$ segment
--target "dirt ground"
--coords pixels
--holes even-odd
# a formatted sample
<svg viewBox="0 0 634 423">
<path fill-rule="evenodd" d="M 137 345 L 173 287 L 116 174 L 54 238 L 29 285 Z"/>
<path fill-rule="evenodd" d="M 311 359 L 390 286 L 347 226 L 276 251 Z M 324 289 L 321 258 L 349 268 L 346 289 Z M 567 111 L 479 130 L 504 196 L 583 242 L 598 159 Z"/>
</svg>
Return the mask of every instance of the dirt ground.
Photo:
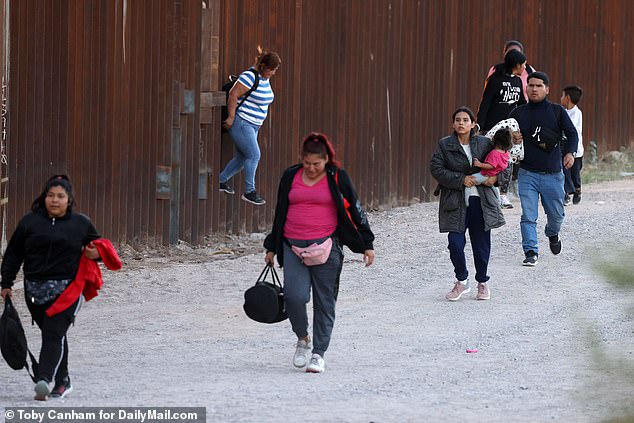
<svg viewBox="0 0 634 423">
<path fill-rule="evenodd" d="M 326 372 L 320 375 L 306 374 L 291 367 L 295 340 L 288 321 L 268 326 L 251 321 L 242 312 L 243 291 L 253 284 L 263 266 L 262 235 L 216 238 L 208 248 L 193 249 L 186 246 L 163 252 L 123 251 L 124 270 L 104 273 L 106 283 L 98 298 L 85 304 L 69 334 L 71 375 L 75 390 L 66 399 L 39 403 L 32 400 L 33 386 L 25 371 L 12 371 L 5 363 L 0 364 L 0 406 L 205 406 L 208 422 L 423 422 L 467 421 L 488 422 L 597 422 L 631 404 L 632 389 L 610 382 L 619 373 L 618 365 L 593 361 L 593 343 L 632 362 L 634 355 L 634 321 L 631 312 L 632 296 L 606 283 L 592 269 L 593 260 L 614 260 L 615 247 L 633 246 L 634 183 L 631 179 L 585 186 L 581 205 L 566 207 L 562 255 L 551 255 L 543 232 L 544 218 L 540 218 L 540 258 L 536 268 L 522 267 L 519 200 L 514 209 L 504 211 L 508 225 L 494 231 L 490 271 L 491 301 L 476 301 L 474 292 L 455 304 L 443 298 L 454 282 L 445 236 L 437 230 L 437 203 L 424 203 L 369 215 L 376 237 L 376 266 L 364 268 L 360 257 L 347 251 L 332 342 L 326 356 Z M 20 283 L 16 292 L 18 306 L 25 322 L 29 322 Z M 29 325 L 26 329 L 33 349 L 39 350 L 39 331 Z"/>
</svg>

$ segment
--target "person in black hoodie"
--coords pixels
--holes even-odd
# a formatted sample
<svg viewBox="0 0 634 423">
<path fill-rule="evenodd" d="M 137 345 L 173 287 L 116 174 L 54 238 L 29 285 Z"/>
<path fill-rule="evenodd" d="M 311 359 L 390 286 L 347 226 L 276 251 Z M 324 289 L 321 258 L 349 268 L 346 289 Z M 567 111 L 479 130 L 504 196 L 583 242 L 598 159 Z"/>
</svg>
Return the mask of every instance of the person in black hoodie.
<svg viewBox="0 0 634 423">
<path fill-rule="evenodd" d="M 100 237 L 90 220 L 84 215 L 73 212 L 72 208 L 74 200 L 72 186 L 66 175 L 57 175 L 48 180 L 42 193 L 34 200 L 31 211 L 20 220 L 10 240 L 2 262 L 1 271 L 1 298 L 12 297 L 12 288 L 18 272 L 23 267 L 26 302 L 32 318 L 42 331 L 42 342 L 39 360 L 39 370 L 36 376 L 38 380 L 35 386 L 35 400 L 45 400 L 49 397 L 54 398 L 64 398 L 72 389 L 68 372 L 68 345 L 66 333 L 81 305 L 82 297 L 65 310 L 50 317 L 45 312 L 71 283 L 77 272 L 82 254 L 91 259 L 96 260 L 100 258 L 98 250 L 90 243 Z M 55 382 L 53 390 L 49 390 L 50 382 Z"/>
<path fill-rule="evenodd" d="M 494 73 L 486 80 L 484 89 L 477 115 L 477 122 L 480 128 L 480 131 L 485 133 L 500 121 L 506 119 L 511 111 L 516 107 L 526 103 L 524 96 L 522 81 L 520 77 L 526 66 L 526 58 L 524 54 L 517 50 L 511 50 L 505 55 L 504 62 L 496 65 Z"/>
<path fill-rule="evenodd" d="M 518 50 L 512 49 L 505 54 L 504 62 L 495 66 L 495 71 L 487 78 L 477 116 L 477 122 L 482 133 L 486 132 L 499 122 L 507 118 L 510 112 L 518 106 L 526 103 L 521 76 L 526 67 L 526 56 Z M 513 208 L 512 204 L 508 199 L 507 194 L 514 169 L 510 166 L 499 174 L 500 201 L 502 208 Z"/>
</svg>

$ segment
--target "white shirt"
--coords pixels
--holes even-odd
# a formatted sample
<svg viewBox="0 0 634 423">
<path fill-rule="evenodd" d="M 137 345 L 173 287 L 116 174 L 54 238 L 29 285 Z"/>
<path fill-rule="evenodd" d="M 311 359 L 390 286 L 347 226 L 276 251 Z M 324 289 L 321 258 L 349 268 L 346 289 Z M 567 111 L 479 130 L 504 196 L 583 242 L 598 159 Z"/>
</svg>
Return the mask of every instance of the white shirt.
<svg viewBox="0 0 634 423">
<path fill-rule="evenodd" d="M 584 153 L 583 141 L 582 132 L 582 112 L 576 105 L 572 108 L 566 110 L 571 120 L 577 131 L 578 135 L 578 148 L 575 157 L 582 157 Z"/>
<path fill-rule="evenodd" d="M 460 144 L 464 151 L 467 156 L 470 165 L 472 165 L 473 161 L 471 150 L 469 144 L 465 144 L 467 145 L 460 143 L 462 144 Z M 479 198 L 479 194 L 476 186 L 470 187 L 466 187 L 465 185 L 465 195 L 470 197 L 471 196 L 478 196 Z"/>
</svg>

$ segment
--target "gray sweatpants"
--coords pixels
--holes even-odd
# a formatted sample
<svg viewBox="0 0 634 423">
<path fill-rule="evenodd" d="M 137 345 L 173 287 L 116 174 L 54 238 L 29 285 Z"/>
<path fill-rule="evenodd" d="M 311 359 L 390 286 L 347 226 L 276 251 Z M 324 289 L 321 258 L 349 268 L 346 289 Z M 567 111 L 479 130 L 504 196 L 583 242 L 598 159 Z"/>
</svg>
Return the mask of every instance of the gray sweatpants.
<svg viewBox="0 0 634 423">
<path fill-rule="evenodd" d="M 284 243 L 284 291 L 287 313 L 294 333 L 300 338 L 308 336 L 308 319 L 306 305 L 310 300 L 312 286 L 313 302 L 313 353 L 323 356 L 329 345 L 334 324 L 335 316 L 335 307 L 343 261 L 343 254 L 335 238 L 333 240 L 333 246 L 327 262 L 321 265 L 311 266 L 305 266 L 286 243 Z M 316 240 L 289 240 L 294 246 L 305 247 L 310 245 Z"/>
</svg>

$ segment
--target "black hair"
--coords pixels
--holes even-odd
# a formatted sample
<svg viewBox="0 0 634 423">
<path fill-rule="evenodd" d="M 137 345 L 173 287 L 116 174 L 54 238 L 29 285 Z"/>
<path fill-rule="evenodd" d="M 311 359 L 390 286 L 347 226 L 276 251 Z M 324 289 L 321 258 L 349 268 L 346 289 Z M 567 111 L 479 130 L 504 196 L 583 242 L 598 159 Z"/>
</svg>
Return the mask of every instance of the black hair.
<svg viewBox="0 0 634 423">
<path fill-rule="evenodd" d="M 544 72 L 538 71 L 534 72 L 533 72 L 528 75 L 528 81 L 532 78 L 536 78 L 542 80 L 545 86 L 549 86 L 549 79 L 548 75 Z"/>
<path fill-rule="evenodd" d="M 576 85 L 569 85 L 571 86 L 566 86 L 563 90 L 564 94 L 568 96 L 573 104 L 575 105 L 581 100 L 583 93 L 582 88 Z"/>
<path fill-rule="evenodd" d="M 501 128 L 494 134 L 492 139 L 494 147 L 502 149 L 507 152 L 512 146 L 512 136 L 511 131 L 507 128 Z"/>
<path fill-rule="evenodd" d="M 504 60 L 504 65 L 506 72 L 510 74 L 515 67 L 522 64 L 526 62 L 526 56 L 522 52 L 515 50 L 511 50 L 506 53 Z"/>
<path fill-rule="evenodd" d="M 457 114 L 461 112 L 464 112 L 468 114 L 472 122 L 476 122 L 475 114 L 474 113 L 469 107 L 465 106 L 462 106 L 457 108 L 454 112 L 452 116 L 452 122 L 454 121 Z M 470 136 L 473 136 L 475 133 L 475 128 L 472 128 L 470 132 Z M 455 130 L 454 133 L 455 135 Z"/>
<path fill-rule="evenodd" d="M 43 190 L 39 196 L 33 201 L 31 208 L 32 211 L 36 211 L 39 209 L 46 209 L 45 200 L 47 195 L 49 191 L 52 187 L 60 186 L 65 190 L 68 197 L 68 204 L 67 213 L 70 213 L 72 210 L 72 206 L 74 202 L 74 198 L 73 189 L 71 184 L 67 175 L 59 174 L 61 175 L 55 175 L 48 179 Z"/>
<path fill-rule="evenodd" d="M 509 47 L 514 46 L 515 46 L 519 47 L 521 52 L 524 53 L 524 47 L 522 43 L 520 41 L 516 40 L 507 40 L 504 46 L 504 50 L 507 51 L 508 51 Z"/>
</svg>

